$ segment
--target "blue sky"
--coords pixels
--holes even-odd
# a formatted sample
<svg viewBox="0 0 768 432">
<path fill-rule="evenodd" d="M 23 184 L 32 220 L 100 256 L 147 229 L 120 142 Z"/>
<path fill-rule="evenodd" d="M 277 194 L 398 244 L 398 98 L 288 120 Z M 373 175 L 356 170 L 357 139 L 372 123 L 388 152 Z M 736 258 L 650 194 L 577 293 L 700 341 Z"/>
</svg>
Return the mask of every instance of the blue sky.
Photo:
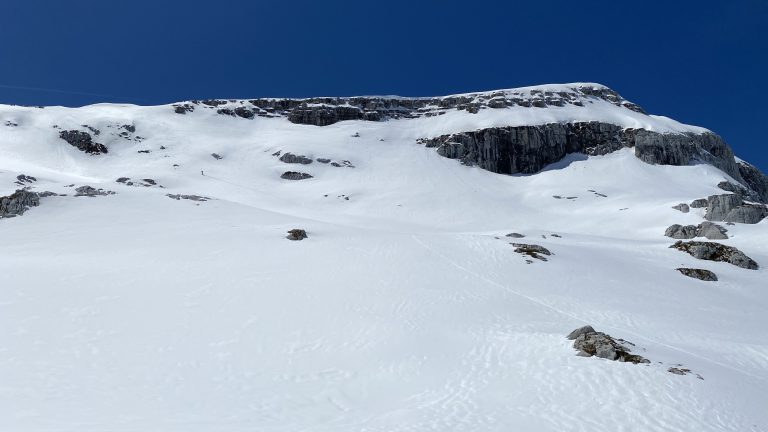
<svg viewBox="0 0 768 432">
<path fill-rule="evenodd" d="M 768 102 L 768 0 L 720 1 L 482 1 L 391 0 L 384 2 L 350 1 L 182 1 L 2 0 L 0 19 L 0 103 L 74 106 L 104 101 L 155 104 L 197 98 L 297 97 L 327 95 L 394 94 L 409 96 L 428 96 L 547 83 L 586 81 L 604 83 L 649 111 L 708 128 L 722 135 L 739 155 L 768 172 L 768 143 L 764 131 Z"/>
</svg>

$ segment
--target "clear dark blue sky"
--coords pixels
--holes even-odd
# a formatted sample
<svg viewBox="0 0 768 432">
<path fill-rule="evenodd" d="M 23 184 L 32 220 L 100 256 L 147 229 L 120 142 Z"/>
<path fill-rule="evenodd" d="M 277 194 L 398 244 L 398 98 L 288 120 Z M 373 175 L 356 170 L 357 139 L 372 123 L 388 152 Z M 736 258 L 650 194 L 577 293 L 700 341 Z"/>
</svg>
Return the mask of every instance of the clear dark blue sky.
<svg viewBox="0 0 768 432">
<path fill-rule="evenodd" d="M 428 96 L 556 82 L 589 81 L 604 83 L 651 112 L 709 128 L 722 135 L 741 156 L 768 172 L 768 141 L 766 134 L 768 107 L 768 0 L 676 1 L 446 1 L 431 0 L 341 1 L 86 0 L 2 0 L 0 7 L 0 103 L 74 106 L 104 101 L 156 104 L 196 98 L 299 97 L 325 95 L 394 94 L 410 96 Z"/>
</svg>

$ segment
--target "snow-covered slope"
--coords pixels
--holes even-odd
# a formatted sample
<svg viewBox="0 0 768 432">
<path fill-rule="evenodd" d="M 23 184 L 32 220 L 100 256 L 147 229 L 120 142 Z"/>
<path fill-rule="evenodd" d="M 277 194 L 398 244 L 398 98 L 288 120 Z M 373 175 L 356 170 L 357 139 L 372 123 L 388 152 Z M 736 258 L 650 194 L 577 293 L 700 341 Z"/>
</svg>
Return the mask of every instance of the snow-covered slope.
<svg viewBox="0 0 768 432">
<path fill-rule="evenodd" d="M 737 247 L 762 266 L 757 271 L 696 258 L 671 248 L 664 231 L 671 224 L 701 224 L 705 209 L 681 213 L 671 206 L 722 192 L 717 183 L 736 180 L 711 165 L 672 166 L 644 164 L 629 147 L 597 157 L 573 154 L 533 175 L 501 175 L 459 163 L 417 143 L 416 139 L 492 127 L 595 121 L 665 133 L 704 133 L 708 131 L 639 112 L 600 98 L 584 96 L 582 105 L 480 109 L 474 114 L 461 109 L 381 121 L 342 121 L 322 127 L 293 123 L 280 113 L 248 119 L 216 113 L 220 108 L 250 106 L 245 100 L 212 105 L 187 103 L 195 109 L 178 115 L 172 106 L 146 107 L 104 104 L 78 108 L 0 106 L 0 196 L 24 187 L 67 195 L 49 196 L 19 217 L 0 219 L 0 430 L 15 431 L 509 431 L 611 430 L 628 431 L 768 431 L 768 303 L 766 223 L 727 225 L 729 239 L 718 242 Z M 648 365 L 577 356 L 565 334 L 584 324 L 635 344 L 633 351 L 652 361 Z M 63 130 L 84 131 L 109 149 L 107 154 L 88 155 L 58 137 Z M 512 242 L 539 244 L 554 253 L 544 262 L 516 253 Z M 710 283 L 681 275 L 678 266 L 714 270 L 720 281 Z M 574 84 L 503 91 L 509 95 L 572 90 Z M 75 189 L 86 184 L 116 194 L 76 198 Z M 283 163 L 278 157 L 290 153 L 316 160 L 308 165 Z M 306 172 L 314 177 L 296 182 L 280 178 L 285 171 Z M 309 239 L 286 241 L 287 229 L 306 229 Z M 167 194 L 195 195 L 209 200 L 170 199 Z M 684 376 L 667 372 L 671 367 L 692 371 Z M 504 236 L 511 231 L 526 235 L 519 240 Z M 37 181 L 18 181 L 22 173 Z"/>
</svg>

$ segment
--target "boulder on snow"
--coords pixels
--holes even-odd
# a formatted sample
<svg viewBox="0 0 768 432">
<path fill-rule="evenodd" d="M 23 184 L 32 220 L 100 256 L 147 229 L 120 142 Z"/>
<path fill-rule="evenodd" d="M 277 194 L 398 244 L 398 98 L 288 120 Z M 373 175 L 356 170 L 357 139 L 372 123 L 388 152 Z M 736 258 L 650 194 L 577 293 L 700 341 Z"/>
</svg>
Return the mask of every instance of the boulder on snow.
<svg viewBox="0 0 768 432">
<path fill-rule="evenodd" d="M 90 134 L 86 132 L 74 130 L 65 130 L 60 132 L 59 137 L 80 150 L 89 154 L 97 154 L 108 153 L 107 147 L 102 144 L 93 142 L 93 140 Z"/>
<path fill-rule="evenodd" d="M 543 255 L 549 256 L 553 254 L 547 249 L 539 245 L 531 244 L 513 243 L 509 243 L 515 247 L 515 252 L 522 254 L 527 255 L 533 258 L 543 261 L 548 261 Z"/>
<path fill-rule="evenodd" d="M 517 238 L 522 238 L 526 236 L 523 234 L 513 232 L 513 233 L 506 234 L 506 237 Z"/>
<path fill-rule="evenodd" d="M 79 187 L 75 189 L 76 194 L 75 192 L 74 196 L 77 197 L 85 196 L 90 197 L 112 195 L 117 192 L 112 191 L 108 191 L 100 188 L 96 189 L 88 185 L 84 185 Z"/>
<path fill-rule="evenodd" d="M 689 205 L 684 203 L 680 203 L 672 207 L 674 209 L 680 211 L 684 213 L 688 213 L 690 209 Z"/>
<path fill-rule="evenodd" d="M 30 191 L 26 188 L 16 190 L 12 195 L 0 196 L 0 218 L 9 218 L 23 215 L 29 208 L 38 206 L 40 199 L 39 194 Z"/>
<path fill-rule="evenodd" d="M 302 180 L 306 179 L 313 178 L 313 176 L 309 174 L 300 172 L 290 171 L 286 171 L 288 172 L 284 172 L 281 176 L 282 179 L 293 180 Z"/>
<path fill-rule="evenodd" d="M 287 231 L 288 235 L 286 238 L 293 241 L 299 241 L 308 238 L 306 231 L 302 229 L 292 229 L 292 230 Z"/>
<path fill-rule="evenodd" d="M 759 268 L 758 264 L 739 250 L 737 248 L 714 242 L 689 241 L 689 242 L 679 241 L 669 247 L 688 253 L 698 259 L 708 260 L 722 262 L 726 262 L 742 268 L 756 270 Z"/>
<path fill-rule="evenodd" d="M 704 281 L 717 281 L 718 279 L 715 273 L 711 271 L 705 269 L 691 268 L 686 268 L 683 267 L 675 269 L 682 274 L 686 276 Z"/>
<path fill-rule="evenodd" d="M 723 227 L 719 225 L 712 222 L 703 222 L 698 226 L 697 235 L 699 237 L 704 237 L 711 240 L 728 239 L 727 230 Z"/>
<path fill-rule="evenodd" d="M 579 351 L 580 355 L 591 357 L 592 356 L 620 362 L 630 362 L 635 364 L 642 363 L 650 363 L 650 361 L 636 354 L 632 354 L 628 345 L 634 345 L 629 342 L 620 339 L 616 339 L 604 333 L 595 331 L 591 326 L 586 326 L 575 330 L 569 334 L 568 338 L 574 340 L 573 347 Z"/>
<path fill-rule="evenodd" d="M 295 155 L 289 152 L 282 155 L 279 159 L 281 162 L 293 164 L 300 164 L 307 165 L 312 163 L 312 159 L 308 158 L 303 155 Z"/>
<path fill-rule="evenodd" d="M 691 239 L 697 237 L 705 237 L 710 240 L 727 239 L 726 229 L 719 225 L 712 222 L 703 222 L 697 226 L 693 225 L 683 225 L 675 224 L 667 228 L 664 235 L 676 239 Z"/>
<path fill-rule="evenodd" d="M 665 236 L 677 239 L 691 239 L 697 236 L 698 227 L 694 225 L 689 225 L 683 226 L 678 224 L 674 224 L 666 229 Z"/>
</svg>

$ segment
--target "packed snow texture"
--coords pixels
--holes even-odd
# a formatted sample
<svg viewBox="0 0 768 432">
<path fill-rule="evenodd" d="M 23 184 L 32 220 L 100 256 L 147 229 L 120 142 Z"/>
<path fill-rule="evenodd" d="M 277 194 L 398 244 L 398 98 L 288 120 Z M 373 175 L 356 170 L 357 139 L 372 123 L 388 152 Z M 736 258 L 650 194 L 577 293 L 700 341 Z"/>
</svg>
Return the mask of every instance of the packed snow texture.
<svg viewBox="0 0 768 432">
<path fill-rule="evenodd" d="M 377 122 L 347 121 L 324 127 L 290 124 L 285 118 L 240 119 L 201 109 L 180 116 L 169 106 L 94 105 L 76 109 L 0 106 L 0 196 L 14 192 L 20 173 L 36 177 L 31 190 L 57 192 L 21 216 L 0 221 L 0 431 L 150 432 L 310 431 L 768 431 L 768 247 L 765 223 L 729 226 L 727 240 L 762 265 L 760 270 L 746 270 L 726 263 L 702 261 L 670 248 L 666 227 L 702 223 L 704 208 L 681 213 L 671 206 L 721 192 L 716 185 L 728 177 L 708 164 L 682 167 L 645 165 L 628 149 L 597 157 L 570 156 L 535 175 L 503 176 L 459 164 L 415 143 L 417 138 L 494 126 L 596 120 L 669 132 L 704 130 L 597 101 L 589 107 L 485 110 L 477 114 L 456 111 L 437 117 Z M 632 351 L 652 361 L 638 365 L 578 356 L 565 336 L 585 324 L 636 344 Z M 58 138 L 60 130 L 86 130 L 82 124 L 96 128 L 109 154 L 87 155 Z M 298 166 L 281 162 L 275 152 L 352 162 L 354 169 L 315 162 L 299 166 L 314 177 L 300 181 L 282 180 L 279 175 Z M 531 264 L 510 245 L 512 241 L 540 244 L 553 254 Z M 705 282 L 680 275 L 678 266 L 714 270 L 720 281 Z M 76 198 L 74 188 L 85 185 L 116 192 L 112 195 Z M 157 185 L 137 187 L 114 181 L 119 178 L 153 179 Z M 309 238 L 297 242 L 285 239 L 290 229 L 305 229 Z M 208 201 L 168 199 L 167 194 L 202 196 Z M 136 132 L 121 136 L 120 125 L 134 125 Z M 668 373 L 671 367 L 691 369 L 690 375 Z M 512 232 L 525 234 L 523 240 L 504 237 Z"/>
</svg>

